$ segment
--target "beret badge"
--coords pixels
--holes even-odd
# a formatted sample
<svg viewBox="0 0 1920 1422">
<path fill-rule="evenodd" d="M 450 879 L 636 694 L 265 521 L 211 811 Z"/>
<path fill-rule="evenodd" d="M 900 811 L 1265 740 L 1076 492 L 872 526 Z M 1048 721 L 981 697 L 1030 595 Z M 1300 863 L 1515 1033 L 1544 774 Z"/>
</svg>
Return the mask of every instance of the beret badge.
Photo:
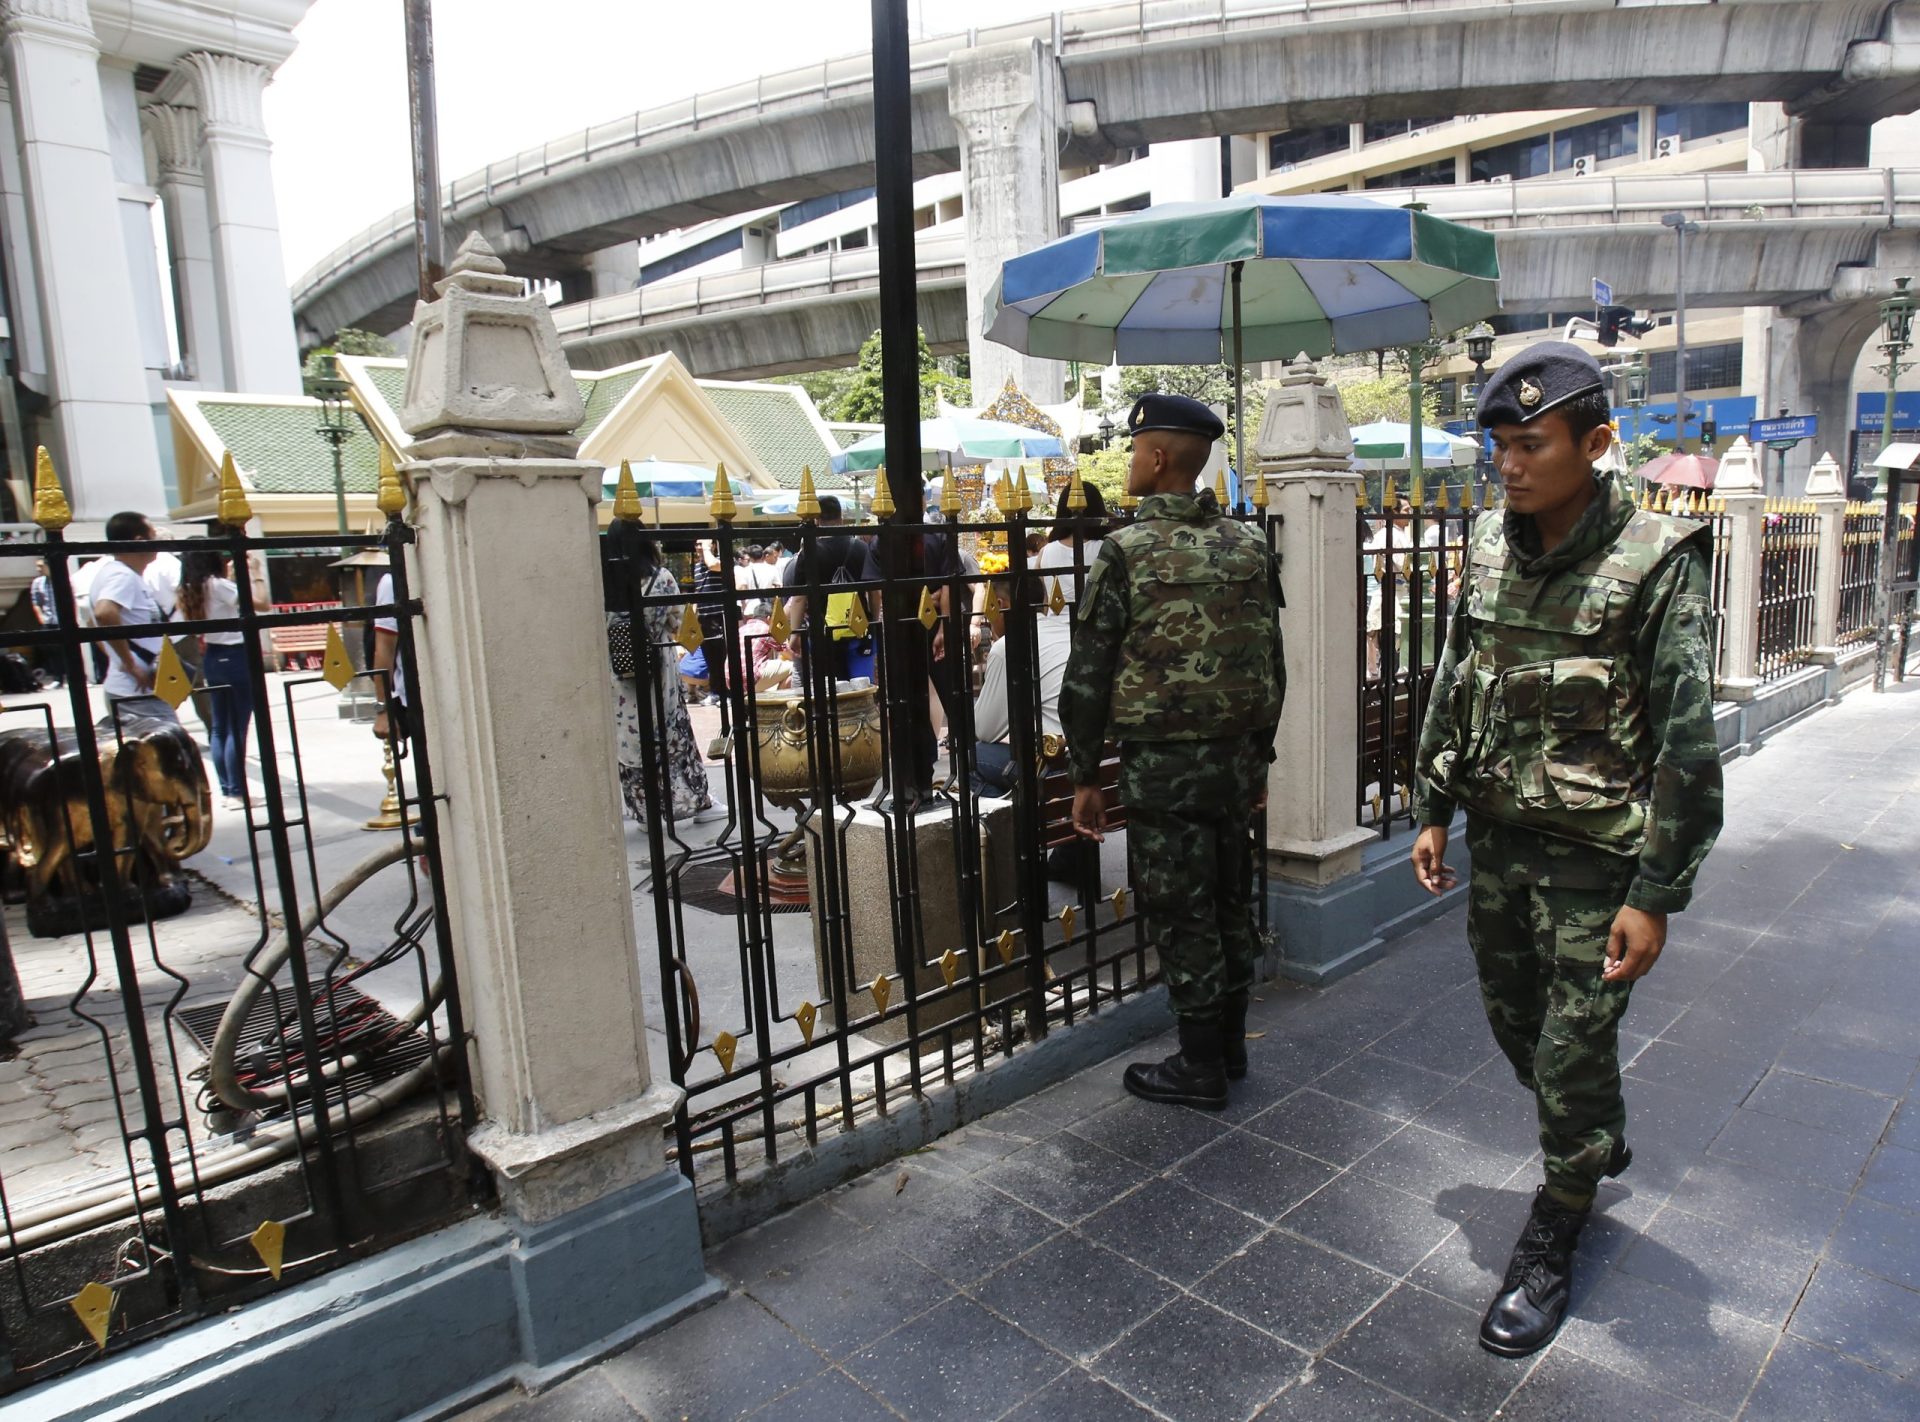
<svg viewBox="0 0 1920 1422">
<path fill-rule="evenodd" d="M 1518 395 L 1519 402 L 1524 408 L 1531 409 L 1539 404 L 1545 396 L 1542 387 L 1532 379 L 1523 379 L 1519 382 Z"/>
</svg>

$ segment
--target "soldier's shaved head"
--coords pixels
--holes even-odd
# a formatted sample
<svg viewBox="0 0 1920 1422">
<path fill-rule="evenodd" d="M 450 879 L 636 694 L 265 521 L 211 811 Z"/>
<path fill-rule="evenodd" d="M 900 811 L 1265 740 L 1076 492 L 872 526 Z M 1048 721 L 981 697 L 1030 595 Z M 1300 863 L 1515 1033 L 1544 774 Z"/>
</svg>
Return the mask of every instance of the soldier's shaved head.
<svg viewBox="0 0 1920 1422">
<path fill-rule="evenodd" d="M 1152 430 L 1135 435 L 1129 473 L 1128 491 L 1138 497 L 1157 492 L 1190 493 L 1209 457 L 1213 443 L 1202 435 L 1186 431 Z"/>
</svg>

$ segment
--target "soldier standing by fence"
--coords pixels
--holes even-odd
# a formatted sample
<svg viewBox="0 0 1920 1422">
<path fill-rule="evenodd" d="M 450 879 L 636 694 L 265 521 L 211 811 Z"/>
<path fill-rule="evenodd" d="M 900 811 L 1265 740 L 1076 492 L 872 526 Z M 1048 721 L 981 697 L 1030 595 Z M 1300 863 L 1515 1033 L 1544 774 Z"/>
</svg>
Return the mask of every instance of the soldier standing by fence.
<svg viewBox="0 0 1920 1422">
<path fill-rule="evenodd" d="M 1652 968 L 1666 941 L 1668 914 L 1687 907 L 1695 874 L 1721 828 L 1722 782 L 1714 724 L 1706 528 L 1635 508 L 1624 482 L 1593 471 L 1610 440 L 1604 380 L 1594 360 L 1572 344 L 1543 341 L 1510 360 L 1485 386 L 1477 418 L 1493 434 L 1507 507 L 1476 527 L 1465 585 L 1434 685 L 1418 756 L 1416 878 L 1435 895 L 1455 882 L 1444 856 L 1456 802 L 1465 804 L 1472 869 L 1467 925 L 1492 1034 L 1537 1103 L 1546 1178 L 1479 1335 L 1485 1349 L 1508 1357 L 1530 1354 L 1554 1336 L 1567 1308 L 1573 1254 L 1599 1181 L 1628 1167 L 1616 1034 L 1634 981 Z"/>
<path fill-rule="evenodd" d="M 1132 878 L 1178 1022 L 1180 1051 L 1160 1064 L 1135 1064 L 1125 1074 L 1126 1089 L 1141 1098 L 1220 1110 L 1227 1104 L 1227 1078 L 1246 1074 L 1245 1021 L 1259 944 L 1253 916 L 1250 819 L 1265 804 L 1267 775 L 1284 692 L 1277 569 L 1263 539 L 1193 487 L 1224 424 L 1198 400 L 1158 394 L 1140 397 L 1127 418 L 1133 446 L 1127 489 L 1143 498 L 1133 523 L 1108 535 L 1088 576 L 1059 704 L 1074 786 L 1074 830 L 1091 841 L 1103 838 L 1099 768 L 1110 733 L 1121 742 L 1120 796 L 1127 806 Z"/>
</svg>

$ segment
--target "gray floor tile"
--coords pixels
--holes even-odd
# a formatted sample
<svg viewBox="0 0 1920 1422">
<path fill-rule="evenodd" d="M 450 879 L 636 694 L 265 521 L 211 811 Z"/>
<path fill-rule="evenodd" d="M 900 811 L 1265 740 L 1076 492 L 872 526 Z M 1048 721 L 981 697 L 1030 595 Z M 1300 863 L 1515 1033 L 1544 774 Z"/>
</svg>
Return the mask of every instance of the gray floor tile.
<svg viewBox="0 0 1920 1422">
<path fill-rule="evenodd" d="M 1752 1056 L 1727 1057 L 1673 1041 L 1657 1040 L 1637 1056 L 1625 1073 L 1630 1082 L 1648 1081 L 1720 1098 L 1735 1106 L 1744 1100 L 1767 1071 L 1767 1047 L 1757 1045 Z"/>
<path fill-rule="evenodd" d="M 1261 1232 L 1261 1223 L 1172 1179 L 1156 1179 L 1097 1213 L 1078 1227 L 1079 1232 L 1146 1268 L 1183 1284 L 1190 1284 Z"/>
<path fill-rule="evenodd" d="M 1731 1160 L 1763 1172 L 1843 1191 L 1852 1189 L 1871 1149 L 1871 1142 L 1848 1139 L 1814 1127 L 1744 1108 L 1736 1111 L 1709 1146 L 1709 1155 Z"/>
<path fill-rule="evenodd" d="M 1781 1053 L 1777 1063 L 1783 1068 L 1817 1080 L 1832 1082 L 1896 1096 L 1905 1092 L 1913 1076 L 1915 1061 L 1908 1053 L 1887 1051 L 1796 1033 Z"/>
<path fill-rule="evenodd" d="M 1534 1099 L 1510 1081 L 1511 1089 L 1487 1089 L 1467 1081 L 1452 1089 L 1417 1117 L 1414 1124 L 1465 1140 L 1485 1149 L 1524 1160 L 1538 1148 L 1538 1122 Z"/>
<path fill-rule="evenodd" d="M 490 1422 L 634 1422 L 641 1416 L 596 1368 L 578 1375 L 537 1396 L 524 1398 L 490 1414 Z"/>
<path fill-rule="evenodd" d="M 1273 1231 L 1259 1238 L 1192 1286 L 1192 1293 L 1308 1351 L 1317 1352 L 1346 1329 L 1394 1286 L 1395 1278 L 1281 1231 Z"/>
<path fill-rule="evenodd" d="M 1829 1257 L 1915 1290 L 1920 1290 L 1920 1215 L 1857 1196 L 1844 1211 L 1829 1248 Z"/>
<path fill-rule="evenodd" d="M 1591 1418 L 1631 1419 L 1635 1422 L 1710 1422 L 1715 1415 L 1659 1391 L 1648 1385 L 1559 1348 L 1551 1350 L 1499 1413 L 1501 1422 L 1591 1422 Z"/>
<path fill-rule="evenodd" d="M 708 1270 L 736 1284 L 748 1284 L 772 1270 L 789 1271 L 803 1260 L 841 1246 L 864 1233 L 864 1227 L 851 1217 L 835 1210 L 824 1196 L 789 1210 L 765 1223 L 728 1240 L 707 1255 Z"/>
<path fill-rule="evenodd" d="M 1623 1255 L 1618 1266 L 1623 1272 L 1708 1303 L 1781 1328 L 1813 1269 L 1816 1257 L 1736 1226 L 1715 1223 L 1671 1208 L 1662 1211 L 1641 1233 L 1641 1239 Z"/>
<path fill-rule="evenodd" d="M 1890 1117 L 1894 1102 L 1889 1098 L 1852 1087 L 1818 1080 L 1776 1068 L 1767 1075 L 1746 1100 L 1746 1107 L 1855 1140 L 1877 1141 Z"/>
<path fill-rule="evenodd" d="M 964 1172 L 973 1173 L 1019 1150 L 1056 1134 L 1061 1128 L 1045 1118 L 1028 1114 L 1015 1106 L 994 1112 L 933 1142 L 927 1151 Z"/>
<path fill-rule="evenodd" d="M 1067 1360 L 970 1300 L 953 1299 L 857 1353 L 844 1364 L 846 1371 L 903 1415 L 917 1419 L 973 1419 L 998 1416 L 1032 1395 L 1066 1370 Z"/>
<path fill-rule="evenodd" d="M 1079 1369 L 1074 1369 L 1048 1385 L 1005 1416 L 1000 1422 L 1152 1422 L 1153 1414 L 1130 1398 Z"/>
<path fill-rule="evenodd" d="M 1270 1140 L 1342 1167 L 1347 1166 L 1399 1130 L 1401 1120 L 1307 1089 L 1294 1094 L 1248 1122 L 1245 1128 Z"/>
<path fill-rule="evenodd" d="M 1037 1210 L 1067 1224 L 1081 1219 L 1147 1178 L 1146 1167 L 1065 1131 L 1055 1137 L 1028 1147 L 980 1171 L 979 1178 Z"/>
<path fill-rule="evenodd" d="M 893 1422 L 899 1415 L 857 1384 L 843 1372 L 835 1370 L 820 1375 L 803 1383 L 797 1388 L 768 1403 L 750 1416 L 757 1422 Z"/>
<path fill-rule="evenodd" d="M 1920 1213 L 1920 1152 L 1884 1143 L 1874 1154 L 1858 1188 L 1861 1194 L 1885 1204 L 1889 1204 Z"/>
<path fill-rule="evenodd" d="M 1369 1047 L 1370 1052 L 1459 1079 L 1470 1074 L 1499 1053 L 1483 1015 L 1467 1016 L 1446 1012 L 1428 1012 L 1396 1028 Z"/>
<path fill-rule="evenodd" d="M 827 1361 L 752 1299 L 735 1295 L 607 1360 L 598 1370 L 637 1410 L 651 1417 L 733 1418 L 747 1413 L 825 1369 Z"/>
<path fill-rule="evenodd" d="M 800 1262 L 787 1269 L 772 1268 L 745 1286 L 750 1293 L 810 1344 L 832 1358 L 843 1357 L 952 1295 L 953 1286 L 914 1260 L 876 1239 L 863 1239 Z"/>
<path fill-rule="evenodd" d="M 881 1238 L 950 1282 L 965 1286 L 1060 1229 L 1056 1222 L 978 1180 L 968 1179 L 923 1198 L 919 1204 L 877 1229 Z"/>
<path fill-rule="evenodd" d="M 1229 1126 L 1207 1113 L 1129 1098 L 1073 1125 L 1072 1133 L 1156 1171 L 1163 1170 L 1223 1134 Z"/>
<path fill-rule="evenodd" d="M 1431 1105 L 1467 1073 L 1451 1077 L 1368 1052 L 1355 1057 L 1309 1083 L 1318 1092 L 1401 1119 L 1410 1119 Z"/>
<path fill-rule="evenodd" d="M 1725 1416 L 1736 1411 L 1779 1335 L 1774 1328 L 1704 1304 L 1698 1300 L 1613 1271 L 1563 1326 L 1555 1345 Z"/>
<path fill-rule="evenodd" d="M 1802 1341 L 1789 1338 L 1773 1353 L 1742 1415 L 1742 1422 L 1807 1422 L 1812 1419 L 1842 1419 L 1846 1422 L 1910 1422 L 1920 1414 L 1920 1388 Z"/>
<path fill-rule="evenodd" d="M 1239 1124 L 1268 1109 L 1299 1088 L 1300 1082 L 1279 1073 L 1265 1058 L 1261 1041 L 1250 1041 L 1248 1045 L 1249 1057 L 1249 1074 L 1242 1080 L 1229 1083 L 1229 1105 L 1223 1110 L 1214 1114 L 1220 1121 L 1230 1124 Z"/>
<path fill-rule="evenodd" d="M 1328 1359 L 1396 1392 L 1411 1397 L 1453 1418 L 1485 1419 L 1524 1378 L 1532 1361 L 1498 1358 L 1477 1346 L 1478 1312 L 1404 1284 L 1331 1346 Z"/>
<path fill-rule="evenodd" d="M 1174 1176 L 1191 1188 L 1270 1223 L 1336 1175 L 1335 1167 L 1247 1132 L 1235 1130 L 1175 1167 Z"/>
<path fill-rule="evenodd" d="M 1125 1061 L 1117 1059 L 1087 1069 L 1049 1089 L 1022 1102 L 1023 1110 L 1061 1127 L 1068 1126 L 1124 1098 L 1121 1076 Z"/>
<path fill-rule="evenodd" d="M 1176 1294 L 1175 1286 L 1078 1235 L 1068 1234 L 1054 1238 L 983 1279 L 969 1291 L 972 1297 L 1069 1357 L 1086 1361 Z"/>
<path fill-rule="evenodd" d="M 1221 1422 L 1249 1417 L 1309 1364 L 1307 1354 L 1254 1329 L 1241 1320 L 1192 1298 L 1181 1298 L 1108 1348 L 1091 1370 L 1175 1422 Z"/>
<path fill-rule="evenodd" d="M 1355 1163 L 1352 1172 L 1424 1199 L 1437 1199 L 1442 1193 L 1463 1184 L 1491 1187 L 1504 1183 L 1523 1165 L 1524 1157 L 1497 1153 L 1416 1125 L 1409 1125 Z"/>
<path fill-rule="evenodd" d="M 1787 1331 L 1903 1377 L 1920 1380 L 1920 1293 L 1829 1260 L 1822 1262 L 1794 1312 Z"/>
<path fill-rule="evenodd" d="M 1908 1149 L 1920 1150 L 1920 1103 L 1909 1097 L 1897 1112 L 1885 1138 L 1887 1142 Z"/>
<path fill-rule="evenodd" d="M 1347 1174 L 1336 1179 L 1281 1219 L 1282 1227 L 1389 1273 L 1403 1275 L 1452 1232 L 1455 1224 L 1431 1204 L 1385 1186 Z"/>
<path fill-rule="evenodd" d="M 1848 1200 L 1843 1193 L 1783 1177 L 1762 1174 L 1739 1164 L 1710 1158 L 1690 1169 L 1675 1189 L 1669 1202 L 1674 1208 L 1726 1225 L 1749 1230 L 1800 1249 L 1818 1251 L 1824 1247 Z"/>
<path fill-rule="evenodd" d="M 1335 1034 L 1319 1031 L 1319 1004 L 1317 999 L 1308 1009 L 1296 1009 L 1284 1027 L 1272 1029 L 1266 1038 L 1249 1044 L 1250 1063 L 1257 1059 L 1260 1070 L 1274 1072 L 1287 1079 L 1304 1082 L 1320 1075 L 1356 1054 L 1365 1045 L 1364 1036 Z"/>
<path fill-rule="evenodd" d="M 1257 1422 L 1431 1422 L 1438 1414 L 1418 1406 L 1337 1365 L 1324 1361 L 1317 1363 L 1258 1414 Z"/>
</svg>

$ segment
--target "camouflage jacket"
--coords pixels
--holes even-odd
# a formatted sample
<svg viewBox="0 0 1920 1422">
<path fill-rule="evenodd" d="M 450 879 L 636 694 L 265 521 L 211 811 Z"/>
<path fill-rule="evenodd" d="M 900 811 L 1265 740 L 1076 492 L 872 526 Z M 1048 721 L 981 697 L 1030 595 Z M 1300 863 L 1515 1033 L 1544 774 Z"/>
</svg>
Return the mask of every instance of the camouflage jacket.
<svg viewBox="0 0 1920 1422">
<path fill-rule="evenodd" d="M 1223 516 L 1211 495 L 1156 494 L 1143 499 L 1134 523 L 1105 538 L 1078 605 L 1073 647 L 1062 686 L 1059 715 L 1068 741 L 1070 770 L 1075 783 L 1093 783 L 1108 736 L 1130 742 L 1184 741 L 1248 737 L 1268 761 L 1284 694 L 1284 659 L 1277 613 L 1282 601 L 1274 561 L 1255 532 Z"/>
<path fill-rule="evenodd" d="M 1509 513 L 1476 533 L 1472 561 L 1443 654 L 1417 756 L 1417 808 L 1422 824 L 1448 823 L 1459 800 L 1473 813 L 1528 834 L 1507 834 L 1506 843 L 1535 846 L 1522 863 L 1503 866 L 1519 880 L 1573 886 L 1581 853 L 1638 859 L 1627 903 L 1653 911 L 1684 909 L 1694 875 L 1721 828 L 1722 782 L 1712 711 L 1712 663 L 1707 564 L 1697 527 L 1634 510 L 1623 483 L 1605 485 L 1559 548 L 1541 554 L 1531 519 Z"/>
</svg>

